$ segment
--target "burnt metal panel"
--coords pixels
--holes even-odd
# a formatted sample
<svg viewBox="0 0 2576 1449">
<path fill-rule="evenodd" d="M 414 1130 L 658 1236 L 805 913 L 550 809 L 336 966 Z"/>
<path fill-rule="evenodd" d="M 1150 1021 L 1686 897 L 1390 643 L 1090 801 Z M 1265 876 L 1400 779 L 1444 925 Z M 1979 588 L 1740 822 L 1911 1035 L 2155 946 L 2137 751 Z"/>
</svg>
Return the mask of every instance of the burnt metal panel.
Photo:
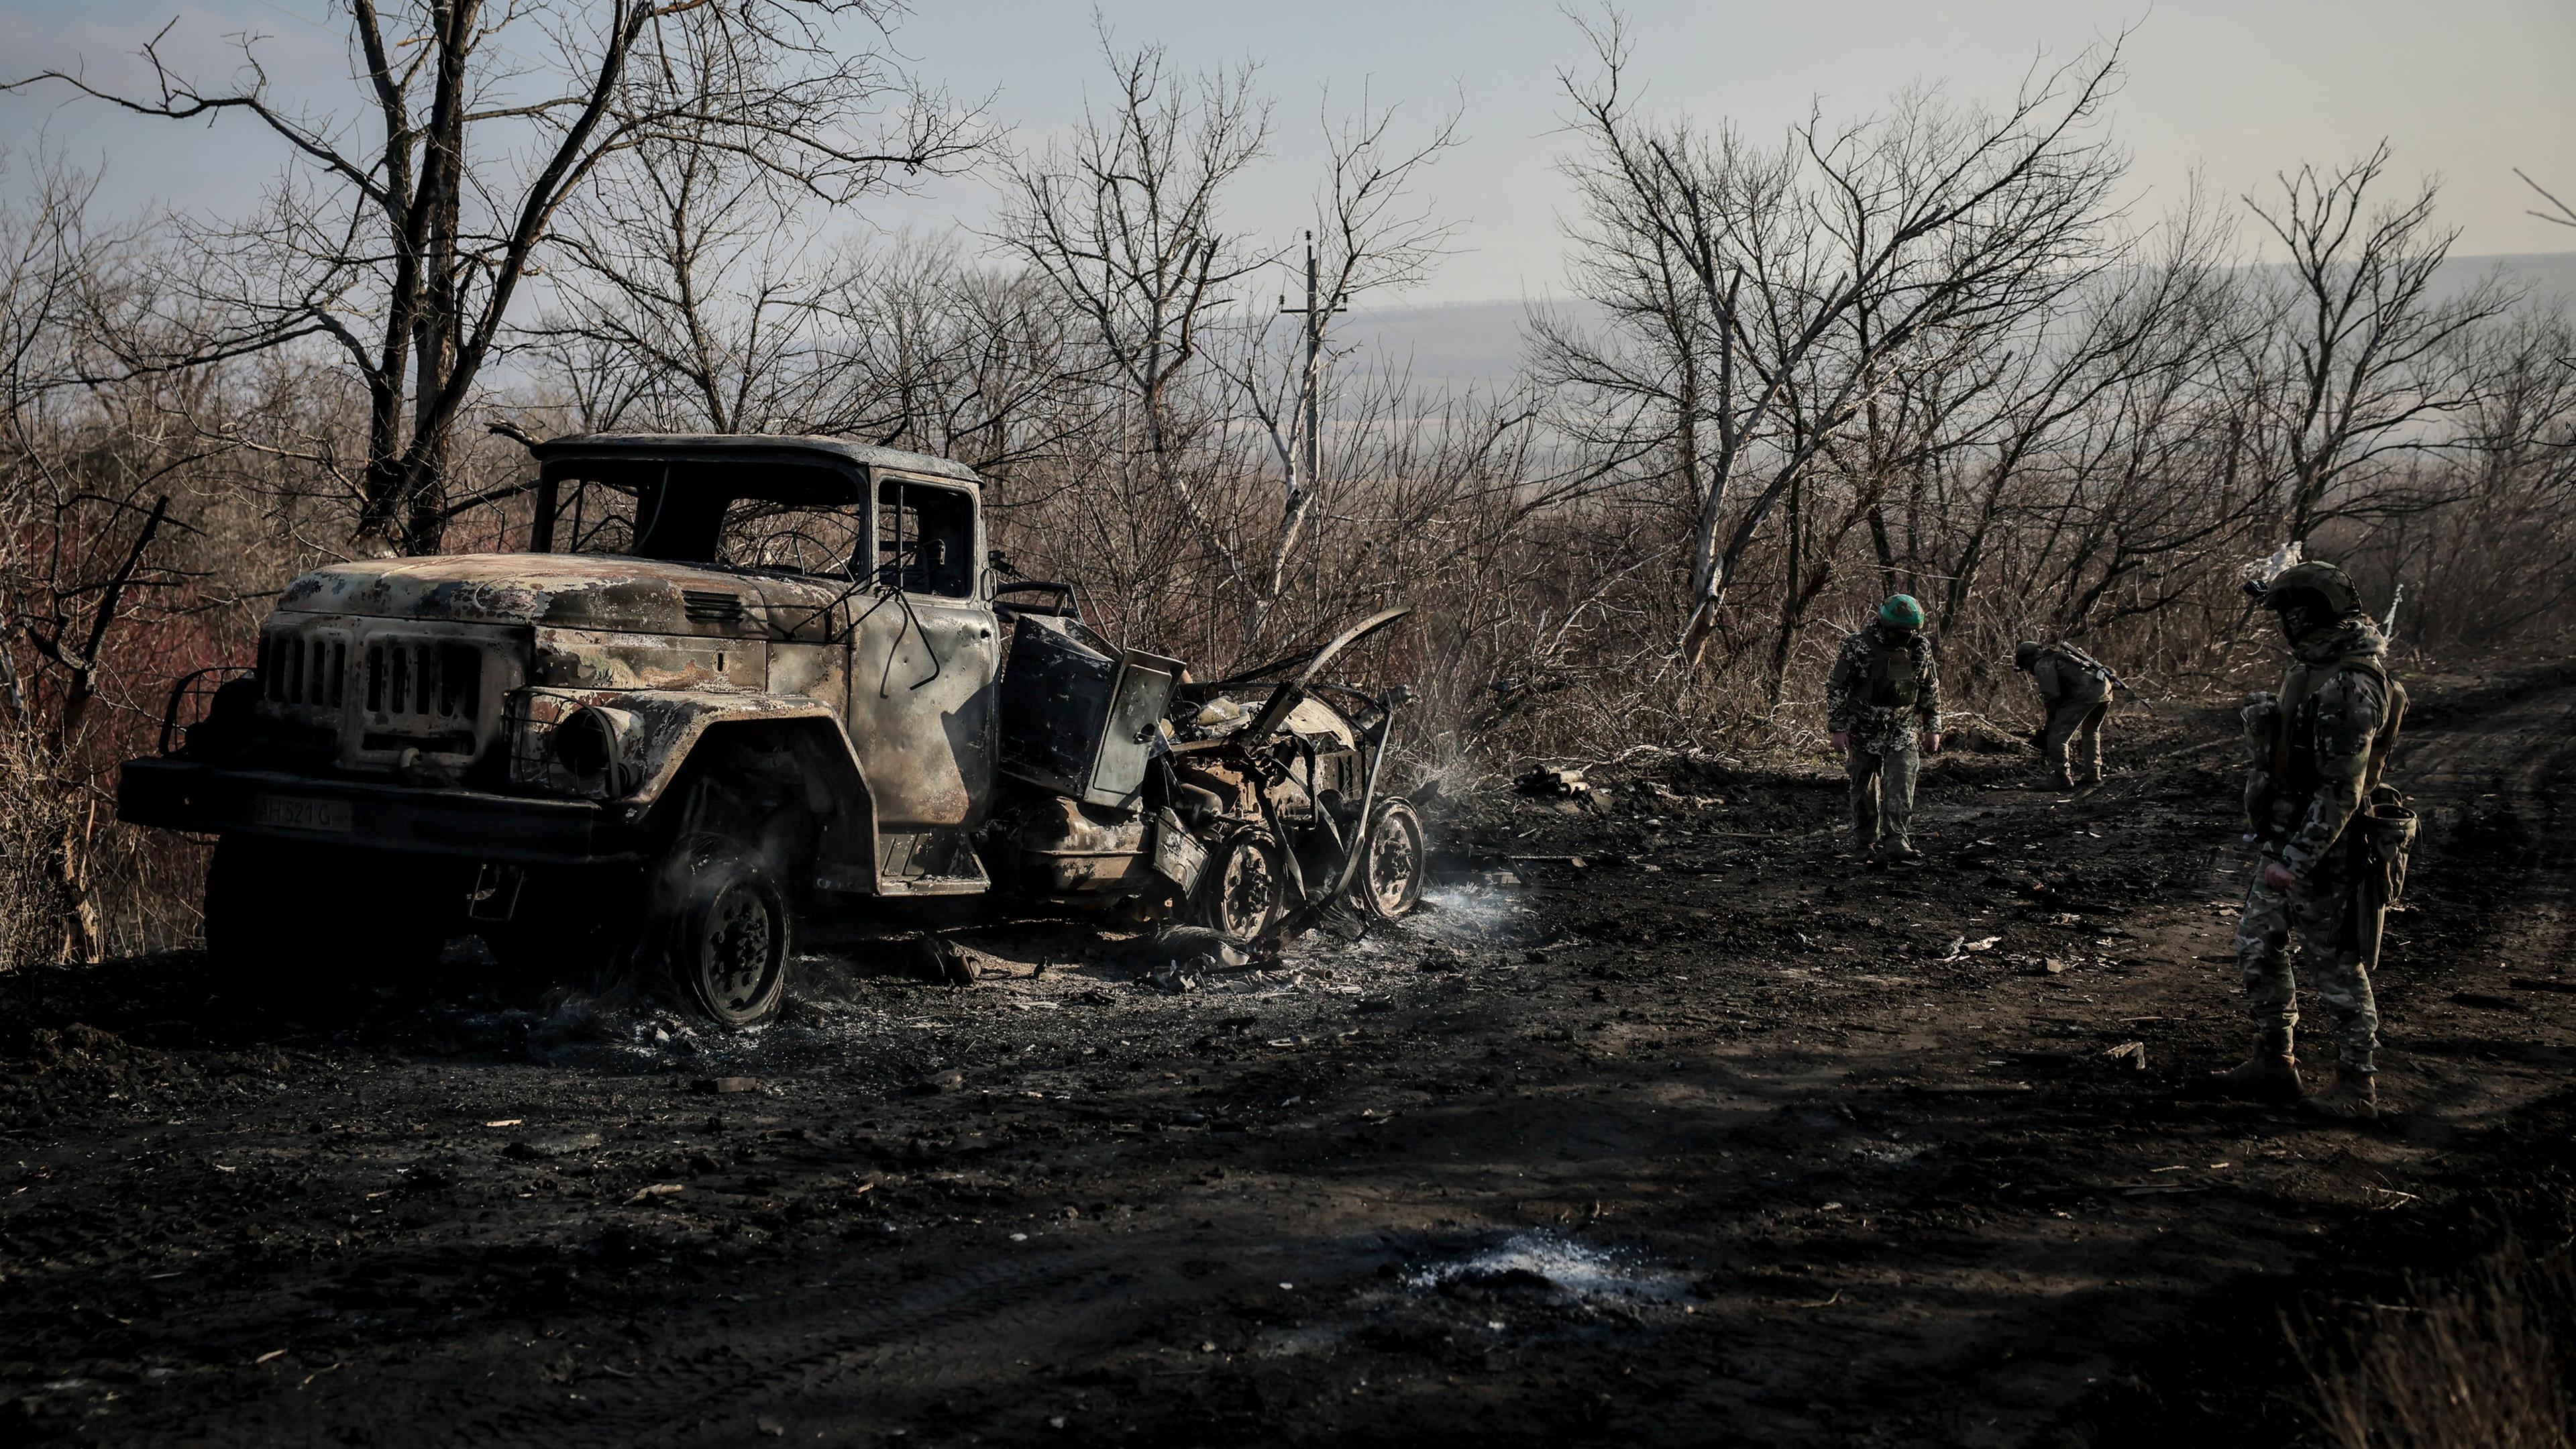
<svg viewBox="0 0 2576 1449">
<path fill-rule="evenodd" d="M 133 823 L 211 834 L 247 834 L 319 842 L 341 841 L 367 848 L 524 864 L 567 864 L 631 858 L 636 844 L 600 806 L 592 802 L 514 797 L 452 788 L 428 789 L 264 771 L 238 770 L 173 759 L 140 759 L 124 764 L 118 780 L 118 818 Z"/>
<path fill-rule="evenodd" d="M 533 452 L 546 465 L 579 458 L 692 461 L 757 461 L 765 459 L 845 463 L 973 483 L 980 481 L 972 469 L 953 460 L 825 435 L 763 435 L 614 433 L 565 435 L 539 443 Z"/>
<path fill-rule="evenodd" d="M 1131 807 L 1140 794 L 1158 725 L 1182 669 L 1179 661 L 1134 650 L 1105 650 L 1084 639 L 1065 619 L 1025 615 L 1017 618 L 1000 694 L 1000 767 L 1005 774 L 1095 805 Z"/>
</svg>

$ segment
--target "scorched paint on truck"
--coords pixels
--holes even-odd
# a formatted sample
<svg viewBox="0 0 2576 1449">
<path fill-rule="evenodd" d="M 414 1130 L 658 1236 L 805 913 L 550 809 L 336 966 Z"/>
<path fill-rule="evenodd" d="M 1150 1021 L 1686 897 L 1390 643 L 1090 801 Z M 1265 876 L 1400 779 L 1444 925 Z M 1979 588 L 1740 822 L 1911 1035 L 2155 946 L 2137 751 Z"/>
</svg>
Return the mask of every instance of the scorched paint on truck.
<svg viewBox="0 0 2576 1449">
<path fill-rule="evenodd" d="M 119 783 L 123 819 L 219 836 L 205 900 L 209 953 L 254 982 L 314 968 L 375 975 L 419 963 L 470 932 L 507 965 L 633 964 L 719 1024 L 750 1026 L 778 1010 L 799 922 L 930 898 L 993 895 L 1131 905 L 1252 940 L 1299 928 L 1330 903 L 1392 919 L 1417 901 L 1425 853 L 1419 818 L 1379 780 L 1400 689 L 1377 696 L 1317 677 L 1348 646 L 1403 613 L 1390 609 L 1325 644 L 1222 681 L 1196 683 L 1179 661 L 1116 645 L 1085 626 L 1067 585 L 1005 581 L 988 561 L 977 476 L 955 462 L 823 437 L 582 435 L 542 443 L 530 552 L 347 562 L 296 579 L 262 628 L 256 665 L 190 677 L 173 692 L 160 757 L 128 762 Z"/>
</svg>

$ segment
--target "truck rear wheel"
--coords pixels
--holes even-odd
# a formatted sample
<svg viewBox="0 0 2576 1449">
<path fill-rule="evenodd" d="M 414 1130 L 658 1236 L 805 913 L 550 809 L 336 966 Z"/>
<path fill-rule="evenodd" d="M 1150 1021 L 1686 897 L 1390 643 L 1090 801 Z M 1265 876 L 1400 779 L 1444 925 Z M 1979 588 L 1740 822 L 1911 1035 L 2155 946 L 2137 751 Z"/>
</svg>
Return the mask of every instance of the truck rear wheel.
<svg viewBox="0 0 2576 1449">
<path fill-rule="evenodd" d="M 1410 914 L 1419 903 L 1427 865 L 1426 835 L 1419 815 L 1405 799 L 1389 799 L 1378 805 L 1362 848 L 1362 856 L 1349 888 L 1353 902 L 1378 920 L 1393 921 Z"/>
<path fill-rule="evenodd" d="M 653 881 L 647 944 L 656 960 L 646 963 L 665 977 L 670 993 L 682 1005 L 725 1029 L 740 1030 L 761 1024 L 774 1017 L 785 1000 L 787 969 L 792 950 L 792 916 L 785 894 L 770 871 L 746 848 L 725 836 L 701 833 L 681 837 L 667 854 Z"/>
<path fill-rule="evenodd" d="M 1199 924 L 1245 941 L 1258 936 L 1280 912 L 1286 898 L 1285 869 L 1278 844 L 1265 830 L 1247 829 L 1236 832 L 1215 848 L 1205 865 L 1193 913 Z"/>
</svg>

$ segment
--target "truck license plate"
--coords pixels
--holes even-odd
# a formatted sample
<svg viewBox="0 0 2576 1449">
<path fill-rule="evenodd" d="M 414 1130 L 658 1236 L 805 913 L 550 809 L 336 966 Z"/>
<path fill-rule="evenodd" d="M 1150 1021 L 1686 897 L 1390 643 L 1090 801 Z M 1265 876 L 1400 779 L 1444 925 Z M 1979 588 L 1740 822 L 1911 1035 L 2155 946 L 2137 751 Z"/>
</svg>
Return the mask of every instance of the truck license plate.
<svg viewBox="0 0 2576 1449">
<path fill-rule="evenodd" d="M 348 802 L 277 796 L 261 796 L 254 799 L 253 822 L 262 826 L 316 831 L 345 833 L 352 829 L 352 811 Z"/>
</svg>

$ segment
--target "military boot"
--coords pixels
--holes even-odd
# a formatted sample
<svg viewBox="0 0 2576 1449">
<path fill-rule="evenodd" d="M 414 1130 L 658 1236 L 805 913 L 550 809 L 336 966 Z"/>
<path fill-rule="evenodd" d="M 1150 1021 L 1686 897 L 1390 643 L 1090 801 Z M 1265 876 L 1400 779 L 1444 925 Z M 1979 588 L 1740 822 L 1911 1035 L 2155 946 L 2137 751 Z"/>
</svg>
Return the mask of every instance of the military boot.
<svg viewBox="0 0 2576 1449">
<path fill-rule="evenodd" d="M 1901 837 L 1889 837 L 1882 841 L 1878 849 L 1878 859 L 1888 864 L 1908 865 L 1918 862 L 1921 857 L 1919 852 Z"/>
<path fill-rule="evenodd" d="M 2334 1119 L 2350 1121 L 2376 1121 L 2380 1114 L 2375 1089 L 2375 1073 L 2339 1063 L 2332 1084 L 2304 1101 L 2303 1105 L 2309 1110 Z"/>
<path fill-rule="evenodd" d="M 2213 1099 L 2264 1102 L 2290 1102 L 2300 1100 L 2305 1093 L 2288 1042 L 2258 1034 L 2250 1059 L 2227 1071 L 2209 1074 L 2192 1095 Z"/>
</svg>

